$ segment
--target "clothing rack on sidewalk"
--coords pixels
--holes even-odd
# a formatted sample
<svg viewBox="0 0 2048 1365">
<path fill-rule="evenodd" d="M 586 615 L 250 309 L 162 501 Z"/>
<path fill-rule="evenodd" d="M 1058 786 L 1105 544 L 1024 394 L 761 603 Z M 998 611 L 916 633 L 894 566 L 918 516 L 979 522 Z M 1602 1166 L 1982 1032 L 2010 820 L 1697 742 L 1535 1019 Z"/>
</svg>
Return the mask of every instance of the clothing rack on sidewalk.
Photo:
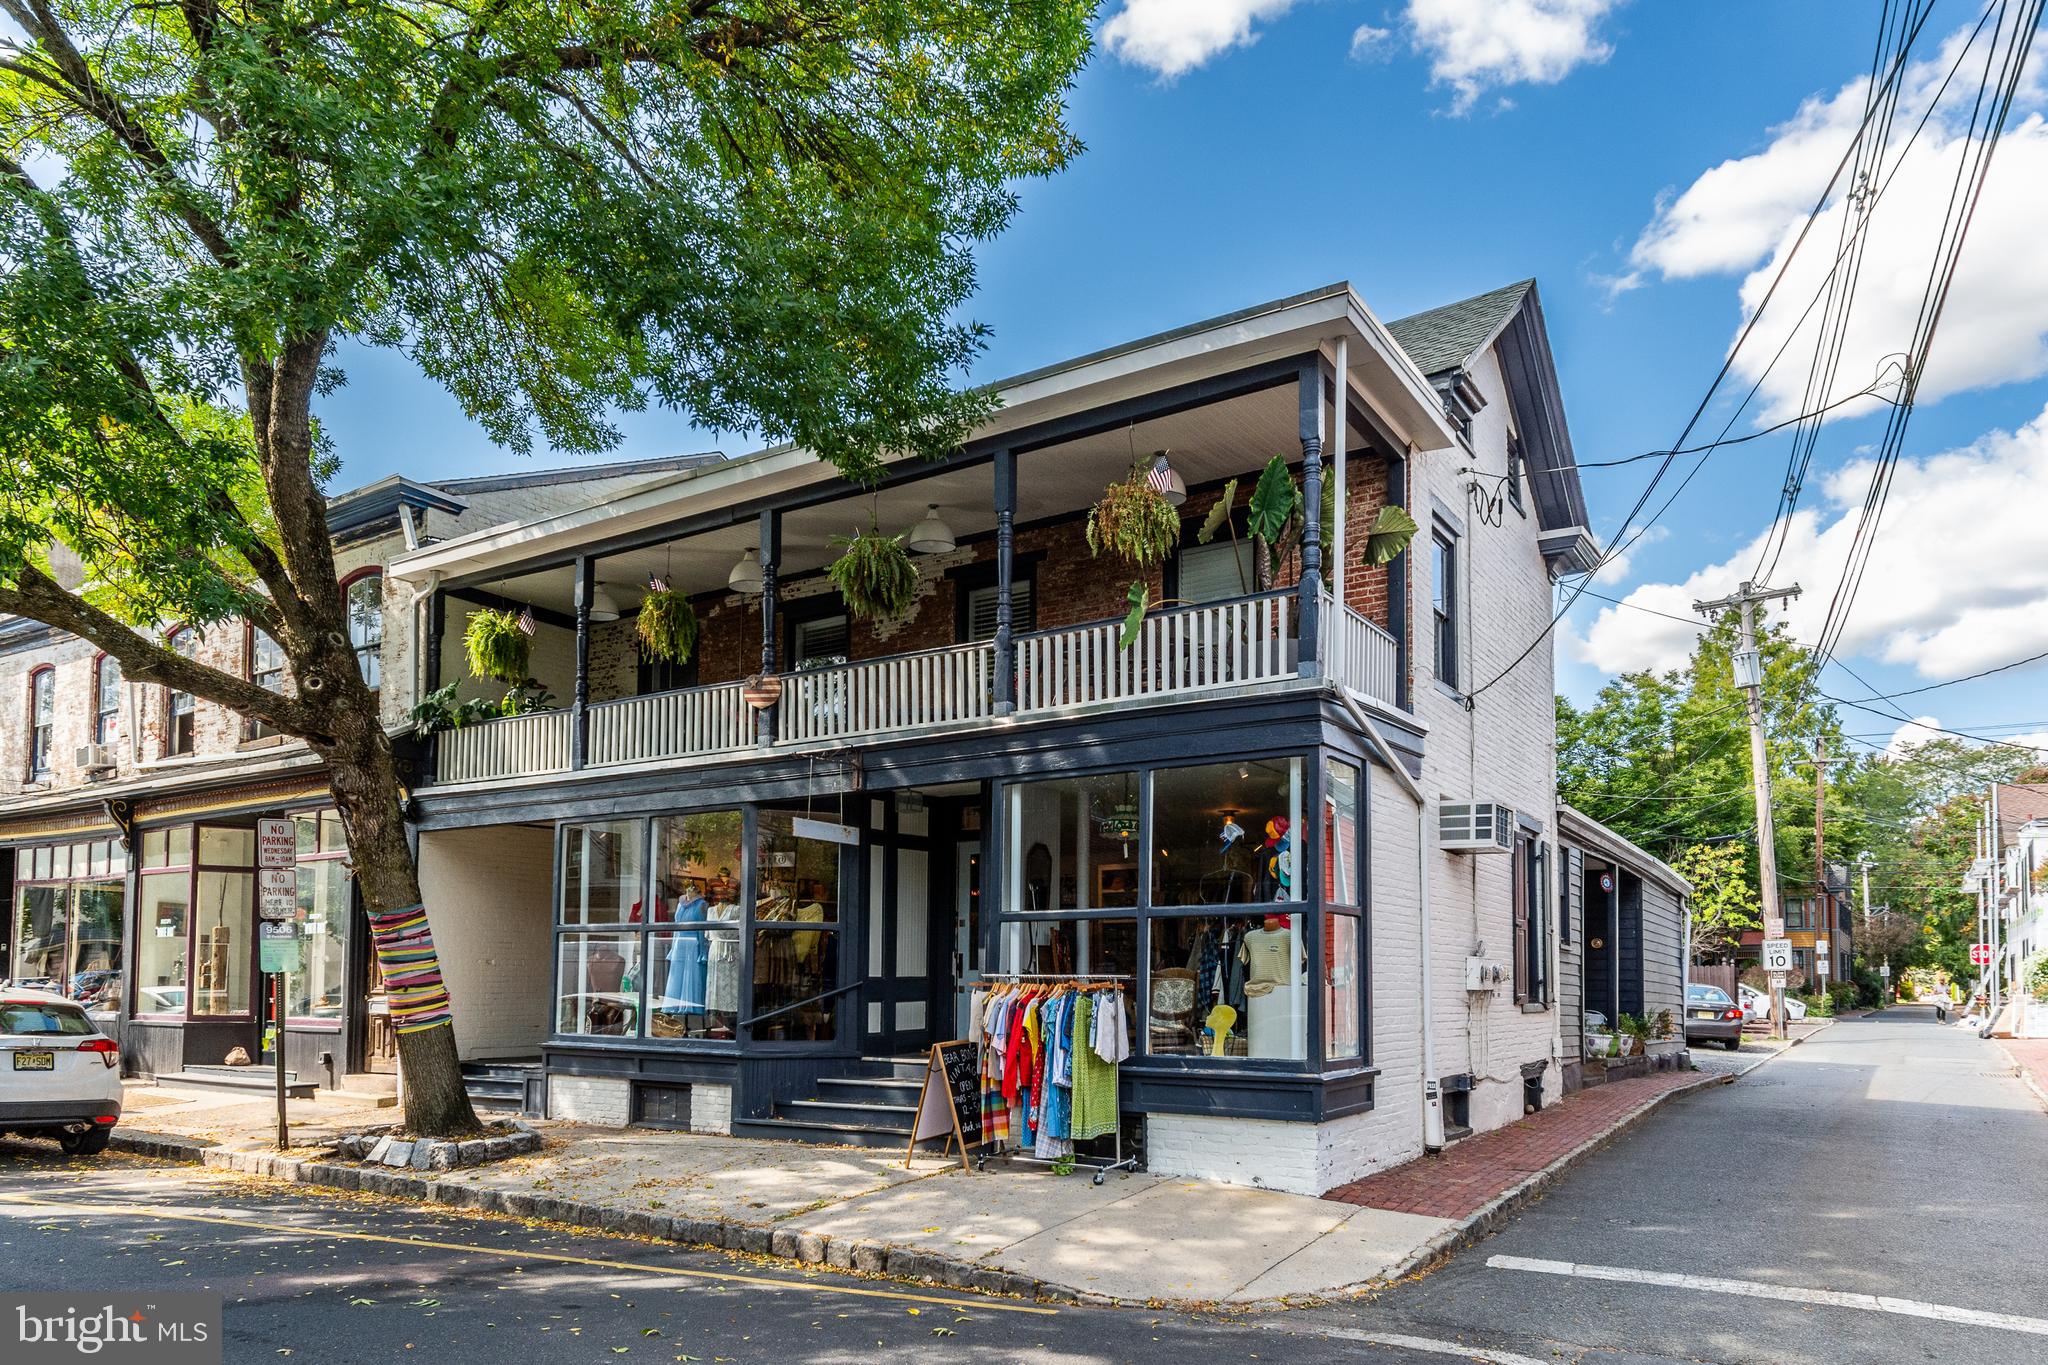
<svg viewBox="0 0 2048 1365">
<path fill-rule="evenodd" d="M 1034 1156 L 1023 1144 L 1012 1148 L 1007 1138 L 998 1140 L 994 1151 L 977 1157 L 977 1170 L 985 1170 L 991 1157 L 1001 1157 L 1015 1162 L 1093 1170 L 1093 1185 L 1101 1186 L 1109 1172 L 1120 1170 L 1136 1171 L 1137 1158 L 1123 1153 L 1120 1090 L 1119 1085 L 1116 1100 L 1118 1108 L 1117 1120 L 1112 1129 L 1113 1153 L 1108 1161 L 1073 1154 L 1052 1158 Z M 1058 983 L 1085 989 L 1108 987 L 1121 991 L 1124 983 L 1135 981 L 1131 975 L 1099 973 L 1017 973 L 983 972 L 979 980 L 989 983 Z M 977 1020 L 975 1039 L 978 1052 L 985 1047 L 985 1035 Z"/>
</svg>

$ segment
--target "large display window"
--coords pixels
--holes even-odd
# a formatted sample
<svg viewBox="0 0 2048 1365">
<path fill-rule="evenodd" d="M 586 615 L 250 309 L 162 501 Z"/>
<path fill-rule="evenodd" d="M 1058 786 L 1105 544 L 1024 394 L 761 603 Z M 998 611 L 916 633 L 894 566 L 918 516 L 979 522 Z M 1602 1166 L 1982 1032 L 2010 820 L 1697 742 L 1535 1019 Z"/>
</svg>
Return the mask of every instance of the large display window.
<svg viewBox="0 0 2048 1365">
<path fill-rule="evenodd" d="M 294 815 L 296 837 L 297 927 L 302 945 L 301 970 L 285 974 L 286 1017 L 289 1023 L 338 1024 L 343 1014 L 348 934 L 353 903 L 353 879 L 347 860 L 346 837 L 337 814 L 329 811 Z"/>
<path fill-rule="evenodd" d="M 1335 761 L 1319 774 L 1304 756 L 1282 754 L 1006 784 L 1002 794 L 1005 882 L 999 938 L 1003 970 L 1026 973 L 1131 975 L 1146 1007 L 1134 1044 L 1142 1054 L 1191 1064 L 1355 1062 L 1363 1055 L 1363 982 L 1361 769 Z"/>
<path fill-rule="evenodd" d="M 753 907 L 753 961 L 752 1038 L 762 1041 L 832 1041 L 837 1035 L 840 999 L 832 995 L 840 976 L 840 843 L 805 835 L 803 821 L 788 812 L 764 810 L 757 814 L 756 855 L 756 897 Z"/>
<path fill-rule="evenodd" d="M 647 1035 L 656 1038 L 697 1038 L 729 1040 L 735 1037 L 740 1001 L 744 856 L 744 821 L 740 810 L 695 813 L 657 819 L 652 824 L 655 877 L 653 923 L 662 930 L 650 934 Z"/>
<path fill-rule="evenodd" d="M 124 930 L 126 853 L 117 841 L 101 840 L 81 843 L 37 846 L 18 849 L 9 941 L 14 980 L 41 985 L 81 1002 L 93 1015 L 104 1018 L 116 1015 L 124 980 Z"/>
</svg>

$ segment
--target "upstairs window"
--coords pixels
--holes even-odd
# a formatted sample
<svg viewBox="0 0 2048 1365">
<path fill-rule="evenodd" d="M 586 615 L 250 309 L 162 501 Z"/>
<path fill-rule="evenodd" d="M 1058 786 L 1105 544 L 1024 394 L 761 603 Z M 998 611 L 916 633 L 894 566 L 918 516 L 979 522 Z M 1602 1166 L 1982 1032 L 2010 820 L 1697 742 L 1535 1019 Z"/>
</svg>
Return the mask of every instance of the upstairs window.
<svg viewBox="0 0 2048 1365">
<path fill-rule="evenodd" d="M 1435 670 L 1438 681 L 1454 690 L 1460 686 L 1458 639 L 1457 547 L 1455 538 L 1441 528 L 1433 533 L 1433 565 L 1432 606 Z"/>
<path fill-rule="evenodd" d="M 381 686 L 381 645 L 384 627 L 382 581 L 381 574 L 372 571 L 350 580 L 344 588 L 351 646 L 355 655 L 359 672 L 366 686 L 374 692 Z"/>
<path fill-rule="evenodd" d="M 45 665 L 31 673 L 29 682 L 30 732 L 28 780 L 38 781 L 50 778 L 54 745 L 54 669 Z"/>
<path fill-rule="evenodd" d="M 986 642 L 995 639 L 1000 598 L 998 586 L 993 583 L 969 589 L 966 598 L 966 642 Z M 1011 627 L 1014 635 L 1034 630 L 1035 595 L 1032 579 L 1026 575 L 1013 578 L 1011 596 Z"/>
<path fill-rule="evenodd" d="M 190 693 L 167 688 L 165 705 L 166 719 L 164 750 L 166 756 L 188 755 L 195 752 L 196 734 L 196 698 Z M 188 627 L 180 627 L 172 632 L 165 642 L 171 650 L 188 659 L 195 658 L 199 641 L 198 632 Z"/>
<path fill-rule="evenodd" d="M 283 695 L 287 690 L 287 669 L 285 655 L 281 646 L 264 631 L 251 627 L 249 675 L 251 681 L 271 692 Z M 248 735 L 253 739 L 279 734 L 275 728 L 253 717 L 248 723 Z"/>
<path fill-rule="evenodd" d="M 122 672 L 119 662 L 111 655 L 102 654 L 96 659 L 93 725 L 92 739 L 94 743 L 103 746 L 113 746 L 118 736 Z"/>
</svg>

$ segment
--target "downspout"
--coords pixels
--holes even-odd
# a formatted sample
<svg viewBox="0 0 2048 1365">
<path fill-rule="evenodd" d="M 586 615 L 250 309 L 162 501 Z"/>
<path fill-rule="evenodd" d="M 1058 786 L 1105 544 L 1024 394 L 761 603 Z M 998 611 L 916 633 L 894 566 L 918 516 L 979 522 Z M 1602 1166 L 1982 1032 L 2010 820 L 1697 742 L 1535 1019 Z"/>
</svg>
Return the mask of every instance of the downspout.
<svg viewBox="0 0 2048 1365">
<path fill-rule="evenodd" d="M 1418 884 L 1418 930 L 1421 1033 L 1421 1107 L 1424 1150 L 1439 1150 L 1444 1146 L 1434 1047 L 1430 873 L 1434 843 L 1428 799 L 1370 716 L 1340 683 L 1333 689 L 1353 721 L 1417 807 L 1416 839 Z"/>
<path fill-rule="evenodd" d="M 417 704 L 424 698 L 427 676 L 427 648 L 439 648 L 439 641 L 427 641 L 422 616 L 422 604 L 437 591 L 442 579 L 441 571 L 435 570 L 430 572 L 423 585 L 413 593 L 408 609 L 408 626 L 413 636 L 413 668 L 412 699 Z M 408 529 L 408 542 L 414 539 Z"/>
<path fill-rule="evenodd" d="M 1348 493 L 1347 461 L 1348 395 L 1348 337 L 1341 334 L 1334 341 L 1335 381 L 1334 416 L 1331 434 L 1331 476 L 1335 482 L 1332 524 L 1328 531 L 1329 554 L 1326 560 L 1331 569 L 1337 610 L 1347 605 L 1348 554 L 1346 534 Z"/>
</svg>

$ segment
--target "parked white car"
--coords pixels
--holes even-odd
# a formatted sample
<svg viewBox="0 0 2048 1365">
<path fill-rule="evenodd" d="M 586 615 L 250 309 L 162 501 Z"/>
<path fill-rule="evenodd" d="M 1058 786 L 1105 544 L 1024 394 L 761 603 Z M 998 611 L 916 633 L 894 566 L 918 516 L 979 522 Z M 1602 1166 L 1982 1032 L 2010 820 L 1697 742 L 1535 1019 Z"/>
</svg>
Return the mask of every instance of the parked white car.
<svg viewBox="0 0 2048 1365">
<path fill-rule="evenodd" d="M 1766 1021 L 1770 1018 L 1771 1004 L 1769 993 L 1760 992 L 1747 985 L 1739 986 L 1740 1000 L 1746 1019 L 1750 1021 Z M 1785 998 L 1785 1007 L 1790 1021 L 1803 1020 L 1808 1012 L 1805 1004 L 1788 993 Z"/>
<path fill-rule="evenodd" d="M 55 1137 L 70 1155 L 95 1155 L 105 1150 L 120 1113 L 123 1094 L 118 1046 L 90 1019 L 81 1005 L 52 992 L 4 986 L 0 991 L 0 1131 Z"/>
</svg>

